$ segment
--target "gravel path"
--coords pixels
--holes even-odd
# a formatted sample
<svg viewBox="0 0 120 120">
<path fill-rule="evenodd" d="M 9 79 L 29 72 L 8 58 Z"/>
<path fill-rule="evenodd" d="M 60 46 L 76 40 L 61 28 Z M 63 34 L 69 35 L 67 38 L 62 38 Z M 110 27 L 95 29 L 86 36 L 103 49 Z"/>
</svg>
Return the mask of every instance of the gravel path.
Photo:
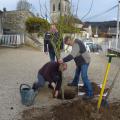
<svg viewBox="0 0 120 120">
<path fill-rule="evenodd" d="M 36 51 L 30 48 L 21 48 L 17 49 L 5 48 L 0 48 L 0 104 L 1 108 L 0 113 L 0 120 L 13 120 L 13 118 L 23 110 L 28 108 L 21 105 L 19 91 L 19 87 L 21 83 L 27 83 L 31 85 L 36 79 L 37 72 L 39 68 L 49 60 L 48 55 L 47 57 L 44 53 L 37 51 Z M 102 83 L 106 66 L 107 64 L 107 59 L 102 53 L 100 54 L 91 54 L 92 61 L 89 68 L 89 78 L 93 81 L 97 82 L 98 83 Z M 47 88 L 47 85 L 40 93 L 35 104 L 35 107 L 42 107 L 54 104 L 60 102 L 59 100 L 53 100 L 51 94 Z M 117 72 L 118 67 L 120 67 L 120 59 L 118 58 L 114 58 L 112 62 L 111 72 L 110 72 L 108 81 L 107 85 L 109 86 L 114 77 L 116 72 Z M 111 94 L 111 100 L 119 100 L 120 98 L 120 93 L 119 95 L 120 87 L 120 74 L 119 77 L 117 81 Z M 66 76 L 72 78 L 74 74 L 75 65 L 73 61 L 68 63 L 68 70 L 65 72 Z"/>
</svg>

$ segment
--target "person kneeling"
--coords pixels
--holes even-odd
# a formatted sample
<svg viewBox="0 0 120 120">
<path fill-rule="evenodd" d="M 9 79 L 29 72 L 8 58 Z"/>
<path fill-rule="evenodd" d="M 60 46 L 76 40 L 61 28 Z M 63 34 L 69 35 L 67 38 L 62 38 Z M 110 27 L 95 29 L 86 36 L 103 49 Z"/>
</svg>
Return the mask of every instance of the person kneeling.
<svg viewBox="0 0 120 120">
<path fill-rule="evenodd" d="M 38 91 L 40 88 L 44 87 L 46 81 L 50 82 L 49 83 L 49 85 L 47 86 L 52 87 L 54 95 L 53 93 L 53 97 L 57 98 L 59 92 L 61 88 L 62 80 L 62 71 L 66 70 L 67 68 L 67 64 L 64 63 L 60 64 L 56 62 L 50 62 L 46 63 L 38 72 L 38 76 L 37 74 L 38 79 L 37 82 L 34 83 L 32 87 L 32 88 L 34 91 Z"/>
</svg>

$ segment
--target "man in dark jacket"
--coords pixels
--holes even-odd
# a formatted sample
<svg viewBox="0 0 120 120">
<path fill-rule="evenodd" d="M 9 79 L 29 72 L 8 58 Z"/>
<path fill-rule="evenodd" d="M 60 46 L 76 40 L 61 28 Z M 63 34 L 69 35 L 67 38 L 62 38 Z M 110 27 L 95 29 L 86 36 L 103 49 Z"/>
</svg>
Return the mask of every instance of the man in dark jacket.
<svg viewBox="0 0 120 120">
<path fill-rule="evenodd" d="M 65 64 L 60 64 L 56 62 L 50 62 L 46 63 L 38 72 L 38 74 L 37 78 L 38 76 L 38 81 L 34 83 L 32 88 L 35 90 L 33 91 L 35 91 L 44 86 L 46 81 L 48 81 L 50 86 L 53 88 L 55 95 L 54 93 L 54 97 L 57 97 L 58 93 L 59 92 L 61 88 L 62 78 L 62 72 L 60 71 L 63 71 L 67 69 L 67 65 L 64 63 Z"/>
<path fill-rule="evenodd" d="M 88 78 L 88 75 L 87 74 L 90 61 L 90 56 L 88 52 L 86 50 L 84 43 L 78 39 L 75 39 L 74 41 L 70 38 L 72 37 L 67 36 L 66 38 L 65 36 L 64 43 L 71 46 L 72 46 L 72 50 L 70 54 L 64 58 L 62 59 L 64 60 L 59 60 L 59 63 L 67 62 L 72 60 L 73 58 L 75 62 L 77 67 L 76 66 L 76 70 L 74 78 L 72 82 L 73 83 L 68 84 L 71 86 L 77 86 L 79 82 L 79 77 L 81 72 L 81 75 L 84 85 L 86 89 L 86 94 L 84 98 L 86 99 L 93 98 L 93 92 L 92 88 L 91 83 Z"/>
<path fill-rule="evenodd" d="M 49 31 L 45 33 L 44 42 L 44 51 L 47 55 L 49 51 L 50 61 L 55 61 L 55 51 L 52 43 L 51 42 L 53 39 L 53 42 L 57 48 L 57 43 L 59 39 L 60 41 L 60 36 L 58 31 L 55 25 L 51 25 L 50 31 Z M 62 40 L 60 48 L 63 49 L 63 42 Z"/>
</svg>

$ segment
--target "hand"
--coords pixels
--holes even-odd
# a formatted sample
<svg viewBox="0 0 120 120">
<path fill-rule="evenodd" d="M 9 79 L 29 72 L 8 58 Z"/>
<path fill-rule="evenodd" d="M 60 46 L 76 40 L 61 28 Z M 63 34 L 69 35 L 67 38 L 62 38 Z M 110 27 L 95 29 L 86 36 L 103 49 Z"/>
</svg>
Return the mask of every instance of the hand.
<svg viewBox="0 0 120 120">
<path fill-rule="evenodd" d="M 62 64 L 63 63 L 63 59 L 59 59 L 58 62 L 58 63 Z"/>
<path fill-rule="evenodd" d="M 56 86 L 57 85 L 53 82 L 52 81 L 51 85 L 55 91 Z"/>
<path fill-rule="evenodd" d="M 48 55 L 48 52 L 45 52 L 46 55 Z"/>
<path fill-rule="evenodd" d="M 58 90 L 56 90 L 54 96 L 56 99 L 58 96 L 58 92 L 59 94 Z"/>
</svg>

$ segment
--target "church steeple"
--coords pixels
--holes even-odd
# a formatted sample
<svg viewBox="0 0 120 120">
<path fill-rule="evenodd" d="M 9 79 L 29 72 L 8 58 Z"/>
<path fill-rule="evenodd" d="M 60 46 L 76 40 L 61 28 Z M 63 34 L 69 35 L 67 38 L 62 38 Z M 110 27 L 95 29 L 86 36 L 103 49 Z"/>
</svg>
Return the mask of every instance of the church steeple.
<svg viewBox="0 0 120 120">
<path fill-rule="evenodd" d="M 60 15 L 65 16 L 65 15 L 69 15 L 70 11 L 70 4 L 69 0 L 50 0 L 50 10 L 51 22 L 52 22 L 56 23 L 58 20 L 60 16 Z"/>
</svg>

